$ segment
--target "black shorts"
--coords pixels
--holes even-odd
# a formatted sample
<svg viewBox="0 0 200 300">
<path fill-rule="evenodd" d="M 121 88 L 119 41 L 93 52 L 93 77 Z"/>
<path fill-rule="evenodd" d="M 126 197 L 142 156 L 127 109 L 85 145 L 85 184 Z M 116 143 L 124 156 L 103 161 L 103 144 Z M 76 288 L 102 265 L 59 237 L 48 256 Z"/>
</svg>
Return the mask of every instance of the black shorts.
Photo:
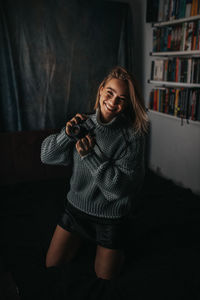
<svg viewBox="0 0 200 300">
<path fill-rule="evenodd" d="M 115 249 L 123 249 L 125 245 L 126 240 L 127 224 L 128 221 L 126 217 L 123 217 L 119 219 L 114 219 L 100 218 L 93 216 L 87 214 L 77 209 L 68 202 L 66 202 L 65 209 L 60 218 L 58 224 L 60 226 L 64 229 L 70 232 L 78 234 L 80 236 L 106 248 Z"/>
</svg>

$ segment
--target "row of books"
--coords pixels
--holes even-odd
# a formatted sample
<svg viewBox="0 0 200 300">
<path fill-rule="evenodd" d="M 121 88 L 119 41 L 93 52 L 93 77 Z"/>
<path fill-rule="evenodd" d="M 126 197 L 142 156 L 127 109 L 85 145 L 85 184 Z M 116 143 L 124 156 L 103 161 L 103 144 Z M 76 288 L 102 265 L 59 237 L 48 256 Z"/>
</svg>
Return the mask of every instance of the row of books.
<svg viewBox="0 0 200 300">
<path fill-rule="evenodd" d="M 185 22 L 181 24 L 177 24 L 173 26 L 171 26 L 156 28 L 153 31 L 153 50 L 154 52 L 177 51 L 181 51 L 200 50 L 200 20 L 196 20 L 198 21 L 189 22 Z"/>
<path fill-rule="evenodd" d="M 197 15 L 200 14 L 200 1 L 198 0 L 159 0 L 158 7 L 157 21 L 159 22 L 177 19 L 184 18 Z"/>
<path fill-rule="evenodd" d="M 166 81 L 178 82 L 189 83 L 193 83 L 200 84 L 200 58 L 188 58 L 172 57 L 174 58 L 157 59 L 153 61 L 152 60 L 151 71 L 151 80 Z"/>
<path fill-rule="evenodd" d="M 150 94 L 149 110 L 150 109 L 171 115 L 182 118 L 195 121 L 200 121 L 200 89 L 184 88 L 160 88 L 158 89 L 153 89 Z"/>
</svg>

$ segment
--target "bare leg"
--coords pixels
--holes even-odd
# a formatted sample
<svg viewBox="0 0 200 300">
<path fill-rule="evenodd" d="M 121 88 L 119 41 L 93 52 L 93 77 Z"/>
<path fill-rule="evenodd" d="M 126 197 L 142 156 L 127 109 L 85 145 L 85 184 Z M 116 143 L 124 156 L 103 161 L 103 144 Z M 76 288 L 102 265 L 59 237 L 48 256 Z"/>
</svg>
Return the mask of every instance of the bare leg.
<svg viewBox="0 0 200 300">
<path fill-rule="evenodd" d="M 101 246 L 97 246 L 97 249 L 95 261 L 95 270 L 97 277 L 104 279 L 111 279 L 117 276 L 119 273 L 124 260 L 124 255 L 122 250 L 116 250 L 105 248 Z"/>
<path fill-rule="evenodd" d="M 65 262 L 68 262 L 73 259 L 74 256 L 76 255 L 81 243 L 81 239 L 77 236 L 69 232 L 58 225 L 57 225 L 48 250 L 46 257 L 46 267 L 57 266 Z"/>
</svg>

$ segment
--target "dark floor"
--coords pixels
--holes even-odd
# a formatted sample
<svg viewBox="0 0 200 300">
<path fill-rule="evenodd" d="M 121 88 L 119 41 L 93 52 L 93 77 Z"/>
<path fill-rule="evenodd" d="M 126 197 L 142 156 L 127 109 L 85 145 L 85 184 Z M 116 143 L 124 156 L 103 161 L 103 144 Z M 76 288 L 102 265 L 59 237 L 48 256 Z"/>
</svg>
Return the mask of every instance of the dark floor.
<svg viewBox="0 0 200 300">
<path fill-rule="evenodd" d="M 142 193 L 137 203 L 135 212 L 129 230 L 129 243 L 126 249 L 126 261 L 122 272 L 119 278 L 111 281 L 106 281 L 96 278 L 93 268 L 93 263 L 95 252 L 95 248 L 92 244 L 84 243 L 80 255 L 71 263 L 58 268 L 51 268 L 47 270 L 44 267 L 44 257 L 59 215 L 63 207 L 63 201 L 67 188 L 64 180 L 38 182 L 13 185 L 9 187 L 0 187 L 2 208 L 0 214 L 1 229 L 0 252 L 4 271 L 12 275 L 18 286 L 22 300 L 37 299 L 59 300 L 66 299 L 103 299 L 146 300 L 150 298 L 163 300 L 186 299 L 200 299 L 200 197 L 195 195 L 188 189 L 181 188 L 149 171 L 146 176 Z"/>
</svg>

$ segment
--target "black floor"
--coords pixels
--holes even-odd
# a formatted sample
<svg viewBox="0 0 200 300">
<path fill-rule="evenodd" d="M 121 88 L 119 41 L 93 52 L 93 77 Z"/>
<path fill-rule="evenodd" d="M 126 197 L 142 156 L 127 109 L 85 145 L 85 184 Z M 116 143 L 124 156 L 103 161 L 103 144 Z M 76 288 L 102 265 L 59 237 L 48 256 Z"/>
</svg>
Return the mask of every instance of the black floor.
<svg viewBox="0 0 200 300">
<path fill-rule="evenodd" d="M 128 234 L 129 242 L 126 248 L 126 261 L 120 277 L 111 281 L 106 281 L 96 278 L 93 267 L 95 248 L 92 244 L 84 243 L 78 256 L 73 262 L 58 268 L 44 269 L 44 262 L 45 254 L 58 219 L 63 207 L 63 203 L 67 188 L 64 180 L 18 184 L 11 187 L 1 187 L 1 229 L 0 250 L 4 271 L 10 272 L 17 283 L 22 299 L 46 299 L 50 300 L 75 299 L 124 299 L 145 300 L 150 298 L 163 300 L 186 299 L 200 299 L 200 197 L 193 194 L 190 190 L 178 187 L 170 181 L 163 179 L 148 170 L 142 193 L 137 203 L 136 208 Z"/>
</svg>

